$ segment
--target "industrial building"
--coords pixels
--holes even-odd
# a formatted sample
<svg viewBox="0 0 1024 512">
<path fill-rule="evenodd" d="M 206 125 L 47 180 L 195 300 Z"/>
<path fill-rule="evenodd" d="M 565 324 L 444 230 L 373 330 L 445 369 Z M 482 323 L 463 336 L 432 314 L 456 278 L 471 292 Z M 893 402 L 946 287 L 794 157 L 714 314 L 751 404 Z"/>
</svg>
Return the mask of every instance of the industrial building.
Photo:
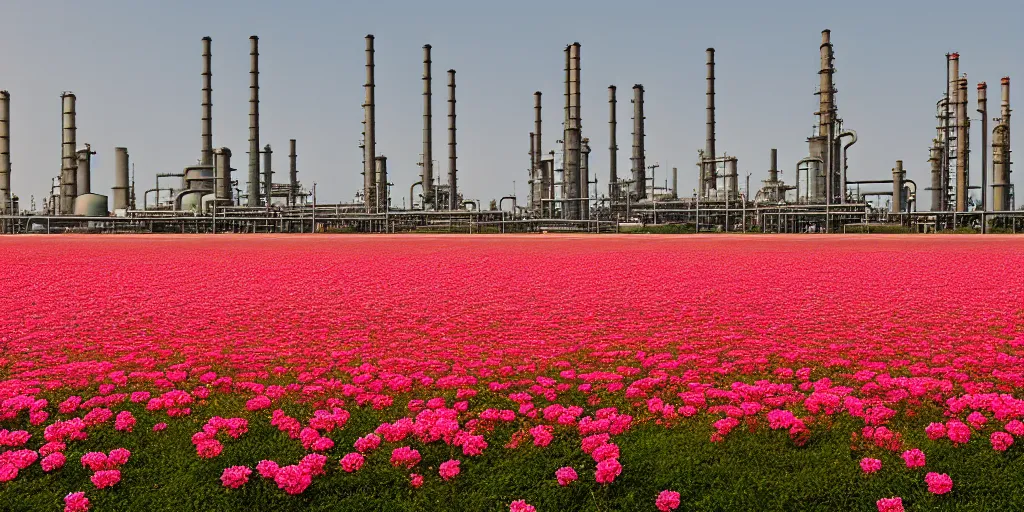
<svg viewBox="0 0 1024 512">
<path fill-rule="evenodd" d="M 83 231 L 110 232 L 319 232 L 337 230 L 368 232 L 446 231 L 493 232 L 570 231 L 610 232 L 627 225 L 678 224 L 696 231 L 831 232 L 886 226 L 921 232 L 965 228 L 1024 231 L 1024 211 L 1017 210 L 1011 172 L 1009 76 L 1000 79 L 1000 102 L 990 141 L 986 82 L 976 84 L 983 169 L 974 170 L 975 185 L 969 163 L 971 129 L 967 77 L 961 74 L 959 53 L 946 54 L 945 92 L 936 104 L 936 135 L 927 154 L 899 155 L 889 174 L 870 180 L 848 180 L 848 153 L 857 142 L 857 131 L 844 126 L 837 99 L 835 51 L 830 30 L 821 33 L 815 124 L 805 154 L 788 165 L 792 182 L 782 181 L 777 149 L 767 148 L 769 168 L 744 173 L 738 158 L 724 150 L 729 143 L 716 138 L 715 48 L 706 49 L 706 138 L 693 170 L 698 186 L 691 196 L 678 193 L 678 168 L 671 168 L 671 185 L 658 186 L 645 146 L 645 85 L 632 84 L 629 174 L 619 174 L 617 132 L 618 86 L 608 85 L 608 169 L 595 169 L 590 166 L 591 142 L 600 136 L 585 130 L 581 111 L 582 45 L 577 42 L 564 47 L 564 101 L 560 147 L 543 147 L 543 91 L 533 91 L 534 122 L 529 137 L 526 205 L 520 205 L 514 195 L 494 199 L 487 206 L 469 198 L 460 186 L 458 169 L 456 70 L 446 71 L 447 174 L 434 170 L 432 46 L 423 45 L 423 130 L 419 180 L 413 183 L 394 183 L 388 172 L 388 160 L 377 144 L 374 35 L 365 37 L 365 75 L 361 147 L 363 184 L 352 202 L 319 202 L 314 187 L 300 183 L 296 139 L 288 140 L 288 174 L 275 184 L 272 143 L 260 140 L 259 37 L 250 37 L 248 172 L 241 179 L 232 166 L 232 149 L 215 146 L 213 139 L 212 38 L 202 37 L 201 144 L 197 165 L 185 165 L 180 172 L 135 176 L 127 147 L 113 147 L 114 184 L 109 196 L 91 190 L 93 146 L 77 141 L 75 93 L 62 93 L 62 163 L 42 208 L 26 207 L 11 189 L 11 94 L 0 90 L 0 227 L 4 233 Z M 931 175 L 929 208 L 919 208 L 918 184 L 907 178 L 903 161 L 928 162 Z M 394 187 L 409 187 L 410 204 L 399 207 L 391 198 Z M 763 170 L 766 177 L 751 189 L 750 176 Z"/>
</svg>

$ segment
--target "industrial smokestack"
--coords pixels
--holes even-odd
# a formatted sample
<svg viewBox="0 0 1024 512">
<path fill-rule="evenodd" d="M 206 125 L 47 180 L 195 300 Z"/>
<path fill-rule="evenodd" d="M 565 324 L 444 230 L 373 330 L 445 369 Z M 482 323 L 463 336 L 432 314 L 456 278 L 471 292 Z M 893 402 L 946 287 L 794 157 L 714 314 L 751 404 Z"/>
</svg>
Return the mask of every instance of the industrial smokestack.
<svg viewBox="0 0 1024 512">
<path fill-rule="evenodd" d="M 539 91 L 534 92 L 535 128 L 533 137 L 532 174 L 536 191 L 534 195 L 534 207 L 537 211 L 541 211 L 543 207 L 543 199 L 547 198 L 546 195 L 548 178 L 541 162 L 543 152 L 542 123 L 542 93 Z"/>
<path fill-rule="evenodd" d="M 264 164 L 264 173 L 263 178 L 265 202 L 266 207 L 270 207 L 272 203 L 272 177 L 273 173 L 272 168 L 272 153 L 271 144 L 266 144 L 263 152 Z"/>
<path fill-rule="evenodd" d="M 902 199 L 903 185 L 903 179 L 904 173 L 902 160 L 896 160 L 896 167 L 892 170 L 893 194 L 891 204 L 891 213 L 900 213 L 903 209 Z"/>
<path fill-rule="evenodd" d="M 609 149 L 610 153 L 609 170 L 609 193 L 613 201 L 618 200 L 617 151 L 617 145 L 616 136 L 617 132 L 616 109 L 617 100 L 616 97 L 616 86 L 610 85 L 608 89 L 609 93 L 609 132 L 610 140 Z"/>
<path fill-rule="evenodd" d="M 958 85 L 959 77 L 959 53 L 947 54 L 947 99 L 945 107 L 945 125 L 942 181 L 944 209 L 949 208 L 952 201 L 951 197 L 955 192 L 955 188 L 950 182 L 952 172 L 953 162 L 956 158 L 956 153 L 950 154 L 953 147 L 952 140 L 956 139 L 958 122 L 957 118 L 959 101 L 958 97 L 959 89 Z M 955 203 L 951 207 L 955 209 Z"/>
<path fill-rule="evenodd" d="M 249 118 L 250 122 L 249 133 L 249 163 L 247 205 L 252 208 L 259 205 L 260 198 L 259 171 L 259 119 L 258 50 L 258 36 L 250 36 L 250 44 L 251 48 L 250 55 L 250 109 Z"/>
<path fill-rule="evenodd" d="M 591 150 L 588 138 L 582 138 L 579 188 L 580 186 L 580 198 L 587 201 L 580 201 L 580 218 L 584 220 L 589 219 L 590 204 L 589 199 L 589 185 L 590 181 L 589 168 L 589 155 Z"/>
<path fill-rule="evenodd" d="M 364 86 L 365 93 L 364 108 L 364 190 L 363 190 L 366 213 L 376 213 L 375 196 L 376 185 L 375 158 L 376 154 L 375 145 L 374 63 L 374 35 L 367 35 L 365 39 L 366 43 L 366 82 Z"/>
<path fill-rule="evenodd" d="M 701 196 L 707 195 L 708 190 L 714 190 L 716 186 L 716 166 L 714 162 L 716 155 L 715 97 L 715 48 L 707 48 L 706 52 L 707 60 L 707 72 L 706 81 L 707 85 L 706 100 L 706 144 L 704 157 L 705 161 L 701 168 Z"/>
<path fill-rule="evenodd" d="M 1002 77 L 1001 82 L 1001 103 L 1000 108 L 1001 116 L 997 125 L 993 131 L 992 143 L 993 161 L 993 210 L 1004 211 L 1012 209 L 1010 201 L 1011 148 L 1010 141 L 1010 116 L 1011 112 L 1009 91 L 1010 81 L 1009 77 Z"/>
<path fill-rule="evenodd" d="M 967 112 L 967 80 L 962 78 L 957 81 L 957 137 L 956 160 L 956 212 L 966 212 L 969 186 L 968 165 L 968 154 L 969 138 Z"/>
<path fill-rule="evenodd" d="M 86 147 L 77 151 L 76 193 L 77 196 L 91 193 L 91 156 L 96 153 L 91 150 L 90 144 L 85 144 Z"/>
<path fill-rule="evenodd" d="M 834 83 L 833 48 L 830 38 L 830 30 L 822 30 L 822 40 L 820 48 L 821 68 L 819 73 L 820 77 L 819 92 L 819 136 L 824 138 L 824 150 L 822 154 L 826 188 L 826 202 L 830 204 L 834 200 L 836 185 L 835 181 L 836 171 L 836 154 L 834 141 L 835 137 L 834 129 L 835 125 Z"/>
<path fill-rule="evenodd" d="M 988 125 L 987 102 L 987 85 L 984 81 L 977 85 L 978 95 L 978 111 L 980 115 L 981 125 L 981 176 L 982 180 L 981 189 L 981 210 L 988 210 L 987 196 L 988 178 Z"/>
<path fill-rule="evenodd" d="M 202 140 L 201 159 L 200 164 L 205 166 L 214 164 L 213 159 L 212 130 L 212 90 L 211 45 L 212 39 L 209 37 L 203 37 L 203 63 L 202 80 L 203 84 L 202 93 Z"/>
<path fill-rule="evenodd" d="M 672 199 L 678 199 L 678 170 L 675 166 L 672 169 Z"/>
<path fill-rule="evenodd" d="M 11 188 L 10 130 L 10 96 L 8 90 L 0 90 L 0 213 L 5 213 L 11 210 L 12 193 Z M 12 214 L 16 212 L 11 211 Z"/>
<path fill-rule="evenodd" d="M 772 147 L 771 152 L 770 161 L 769 176 L 768 183 L 777 183 L 778 181 L 777 149 Z"/>
<path fill-rule="evenodd" d="M 632 175 L 634 181 L 633 194 L 637 202 L 646 199 L 646 169 L 644 149 L 644 118 L 643 101 L 644 89 L 642 85 L 637 84 L 633 86 L 634 97 L 633 102 L 634 107 L 633 122 L 632 168 Z"/>
<path fill-rule="evenodd" d="M 387 156 L 381 155 L 376 157 L 375 164 L 377 188 L 377 195 L 376 202 L 380 210 L 387 211 L 389 207 L 388 194 L 388 184 L 387 161 Z"/>
<path fill-rule="evenodd" d="M 295 138 L 289 140 L 290 147 L 289 162 L 290 160 L 289 173 L 289 204 L 293 206 L 296 204 L 296 197 L 298 193 L 297 162 L 296 143 Z"/>
<path fill-rule="evenodd" d="M 945 207 L 943 190 L 943 147 L 938 139 L 933 139 L 933 145 L 930 150 L 930 156 L 929 160 L 931 171 L 931 188 L 932 196 L 931 211 L 943 211 Z"/>
<path fill-rule="evenodd" d="M 60 197 L 59 206 L 60 214 L 69 215 L 73 213 L 73 206 L 77 191 L 76 177 L 77 169 L 76 140 L 76 98 L 74 94 L 66 92 L 62 95 L 63 117 L 62 146 L 62 168 L 60 184 Z"/>
<path fill-rule="evenodd" d="M 456 94 L 455 69 L 449 69 L 447 73 L 448 75 L 448 154 L 449 164 L 448 168 L 449 210 L 455 210 L 460 208 L 457 190 L 457 169 L 456 138 Z"/>
<path fill-rule="evenodd" d="M 564 197 L 568 200 L 565 204 L 566 218 L 571 219 L 579 219 L 582 205 L 579 200 L 581 196 L 580 180 L 581 146 L 581 124 L 579 103 L 580 99 L 580 51 L 581 47 L 579 43 L 574 43 L 568 47 L 568 97 L 567 112 L 568 118 L 565 131 L 565 147 L 564 176 L 565 188 Z"/>
<path fill-rule="evenodd" d="M 218 201 L 231 202 L 232 198 L 231 173 L 232 169 L 230 164 L 231 152 L 228 148 L 222 147 L 214 150 L 215 182 L 215 196 Z"/>
<path fill-rule="evenodd" d="M 432 94 L 431 85 L 432 81 L 431 66 L 431 44 L 423 45 L 423 63 L 424 67 L 423 76 L 424 99 L 422 165 L 421 172 L 421 179 L 423 190 L 423 205 L 433 204 L 434 200 L 433 164 L 432 153 Z"/>
<path fill-rule="evenodd" d="M 129 206 L 129 157 L 127 148 L 117 146 L 114 150 L 114 186 L 112 187 L 113 205 L 113 210 L 127 209 Z"/>
</svg>

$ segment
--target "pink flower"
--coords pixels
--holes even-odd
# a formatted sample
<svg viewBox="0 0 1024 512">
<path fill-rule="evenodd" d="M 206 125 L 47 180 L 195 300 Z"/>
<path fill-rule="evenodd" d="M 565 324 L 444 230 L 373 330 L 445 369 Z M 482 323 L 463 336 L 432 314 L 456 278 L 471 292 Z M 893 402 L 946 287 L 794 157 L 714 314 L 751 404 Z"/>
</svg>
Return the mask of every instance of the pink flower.
<svg viewBox="0 0 1024 512">
<path fill-rule="evenodd" d="M 554 438 L 553 433 L 553 427 L 549 425 L 539 425 L 529 430 L 532 436 L 534 445 L 538 447 L 545 447 L 549 445 Z"/>
<path fill-rule="evenodd" d="M 64 466 L 66 462 L 66 458 L 64 454 L 59 452 L 55 452 L 43 458 L 40 464 L 44 472 L 49 472 L 60 468 Z"/>
<path fill-rule="evenodd" d="M 197 455 L 201 458 L 207 459 L 219 456 L 223 450 L 223 445 L 218 441 L 214 439 L 209 439 L 199 442 L 196 446 Z"/>
<path fill-rule="evenodd" d="M 929 492 L 939 495 L 947 493 L 952 489 L 953 483 L 948 474 L 941 474 L 933 472 L 928 472 L 925 477 Z"/>
<path fill-rule="evenodd" d="M 615 478 L 621 473 L 622 467 L 617 459 L 608 459 L 598 462 L 595 474 L 596 481 L 600 484 L 607 484 L 613 482 Z"/>
<path fill-rule="evenodd" d="M 247 401 L 245 406 L 248 411 L 256 411 L 268 408 L 272 405 L 270 398 L 261 395 L 251 399 Z"/>
<path fill-rule="evenodd" d="M 443 480 L 447 481 L 457 476 L 460 472 L 460 461 L 452 459 L 440 464 L 439 469 L 439 474 Z"/>
<path fill-rule="evenodd" d="M 95 472 L 90 479 L 97 489 L 101 489 L 115 485 L 121 480 L 121 474 L 120 470 L 113 469 L 109 470 L 103 470 Z"/>
<path fill-rule="evenodd" d="M 81 456 L 80 460 L 83 467 L 87 468 L 92 471 L 99 471 L 107 468 L 107 454 L 100 452 L 89 452 Z"/>
<path fill-rule="evenodd" d="M 965 424 L 957 420 L 950 420 L 946 425 L 947 434 L 950 439 L 955 445 L 964 444 L 970 441 L 970 428 Z"/>
<path fill-rule="evenodd" d="M 40 456 L 44 456 L 44 457 L 53 453 L 65 451 L 66 447 L 65 443 L 57 441 L 45 443 L 38 451 Z"/>
<path fill-rule="evenodd" d="M 968 423 L 976 429 L 980 429 L 987 423 L 987 418 L 981 413 L 976 410 L 966 417 Z"/>
<path fill-rule="evenodd" d="M 902 457 L 906 463 L 906 467 L 911 469 L 925 466 L 926 461 L 924 453 L 919 449 L 912 449 L 903 452 Z"/>
<path fill-rule="evenodd" d="M 890 498 L 885 498 L 879 499 L 876 503 L 879 512 L 904 512 L 904 508 L 900 497 L 894 497 Z"/>
<path fill-rule="evenodd" d="M 1024 422 L 1017 420 L 1011 420 L 1004 426 L 1005 430 L 1014 436 L 1019 437 L 1024 436 Z"/>
<path fill-rule="evenodd" d="M 418 488 L 422 486 L 424 481 L 423 476 L 415 473 L 410 473 L 410 485 L 414 488 Z"/>
<path fill-rule="evenodd" d="M 314 451 L 320 452 L 329 450 L 334 447 L 334 442 L 330 438 L 326 437 L 321 437 L 312 443 L 310 448 Z"/>
<path fill-rule="evenodd" d="M 119 412 L 115 419 L 115 430 L 119 431 L 132 432 L 133 428 L 136 423 L 136 421 L 131 412 L 126 410 Z"/>
<path fill-rule="evenodd" d="M 589 455 L 598 447 L 607 443 L 610 439 L 609 434 L 605 433 L 596 434 L 583 438 L 581 442 L 581 447 L 583 452 Z"/>
<path fill-rule="evenodd" d="M 64 512 L 88 512 L 90 503 L 89 499 L 85 497 L 85 492 L 76 492 L 68 494 L 64 499 L 65 505 Z"/>
<path fill-rule="evenodd" d="M 564 487 L 577 480 L 578 476 L 574 468 L 570 467 L 563 467 L 556 470 L 555 475 L 559 485 Z"/>
<path fill-rule="evenodd" d="M 312 476 L 316 476 L 324 474 L 327 460 L 327 457 L 321 454 L 310 453 L 304 456 L 299 463 L 299 465 L 303 470 L 307 472 Z"/>
<path fill-rule="evenodd" d="M 359 470 L 363 465 L 365 461 L 364 456 L 357 452 L 353 452 L 347 454 L 341 458 L 340 463 L 344 471 L 351 473 Z"/>
<path fill-rule="evenodd" d="M 167 428 L 167 424 L 162 422 L 158 423 L 153 426 L 152 431 L 157 432 L 163 431 Z"/>
<path fill-rule="evenodd" d="M 419 463 L 421 457 L 418 451 L 407 446 L 403 446 L 393 450 L 390 461 L 394 467 L 403 467 L 410 469 Z"/>
<path fill-rule="evenodd" d="M 278 465 L 275 461 L 269 460 L 262 460 L 257 464 L 256 468 L 261 477 L 271 479 L 275 477 L 279 469 Z"/>
<path fill-rule="evenodd" d="M 365 453 L 376 449 L 381 444 L 381 438 L 375 434 L 371 433 L 366 436 L 357 439 L 354 444 L 356 450 L 361 453 Z"/>
<path fill-rule="evenodd" d="M 8 482 L 14 479 L 18 476 L 19 471 L 18 467 L 13 464 L 9 463 L 0 463 L 0 483 L 4 482 Z"/>
<path fill-rule="evenodd" d="M 225 487 L 232 488 L 237 488 L 247 483 L 252 472 L 251 469 L 245 466 L 233 466 L 227 468 L 224 470 L 220 479 Z"/>
<path fill-rule="evenodd" d="M 992 433 L 990 439 L 993 449 L 997 451 L 1006 451 L 1014 442 L 1014 437 L 1005 432 L 999 431 Z"/>
<path fill-rule="evenodd" d="M 882 463 L 879 459 L 869 458 L 863 458 L 860 462 L 860 466 L 863 472 L 867 474 L 873 473 L 881 469 Z"/>
<path fill-rule="evenodd" d="M 526 503 L 525 500 L 515 500 L 510 505 L 510 512 L 536 512 L 535 507 Z"/>
<path fill-rule="evenodd" d="M 655 503 L 659 511 L 666 512 L 677 509 L 680 504 L 680 494 L 674 491 L 664 490 L 659 493 Z"/>
<path fill-rule="evenodd" d="M 946 436 L 946 428 L 944 424 L 940 423 L 933 422 L 926 427 L 925 431 L 929 439 L 934 441 L 941 439 Z"/>
<path fill-rule="evenodd" d="M 124 448 L 117 448 L 110 452 L 107 459 L 108 466 L 111 466 L 112 469 L 125 464 L 129 460 L 131 453 L 130 451 Z"/>
<path fill-rule="evenodd" d="M 619 456 L 619 449 L 617 445 L 610 443 L 599 446 L 592 451 L 591 455 L 595 462 L 600 462 L 609 459 L 617 459 Z"/>
<path fill-rule="evenodd" d="M 274 477 L 275 483 L 288 494 L 293 495 L 301 494 L 310 484 L 312 480 L 312 476 L 299 465 L 290 465 L 279 468 Z"/>
<path fill-rule="evenodd" d="M 470 435 L 465 437 L 462 446 L 464 455 L 469 456 L 477 456 L 482 454 L 483 450 L 487 448 L 488 444 L 482 435 Z"/>
</svg>

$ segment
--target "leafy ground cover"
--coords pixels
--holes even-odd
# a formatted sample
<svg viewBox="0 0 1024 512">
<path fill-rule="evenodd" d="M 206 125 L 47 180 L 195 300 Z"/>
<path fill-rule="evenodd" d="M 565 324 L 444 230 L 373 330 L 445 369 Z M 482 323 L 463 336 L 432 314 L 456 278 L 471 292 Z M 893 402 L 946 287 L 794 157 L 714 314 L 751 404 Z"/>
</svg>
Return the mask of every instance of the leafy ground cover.
<svg viewBox="0 0 1024 512">
<path fill-rule="evenodd" d="M 1024 413 L 1024 240 L 1010 237 L 760 236 L 229 236 L 0 237 L 0 458 L 0 509 L 9 510 L 744 510 L 1024 510 L 1022 442 Z"/>
</svg>

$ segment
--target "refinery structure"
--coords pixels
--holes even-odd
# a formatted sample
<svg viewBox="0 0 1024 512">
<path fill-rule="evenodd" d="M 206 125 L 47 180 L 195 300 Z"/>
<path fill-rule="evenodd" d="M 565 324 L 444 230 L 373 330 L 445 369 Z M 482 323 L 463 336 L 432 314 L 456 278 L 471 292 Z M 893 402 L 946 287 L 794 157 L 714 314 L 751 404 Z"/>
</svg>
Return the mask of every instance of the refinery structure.
<svg viewBox="0 0 1024 512">
<path fill-rule="evenodd" d="M 792 182 L 783 182 L 776 149 L 765 147 L 766 165 L 739 162 L 716 137 L 715 49 L 706 49 L 706 139 L 691 170 L 699 185 L 692 195 L 679 194 L 678 168 L 672 168 L 663 187 L 653 180 L 655 167 L 645 151 L 644 85 L 638 83 L 621 91 L 616 85 L 608 85 L 607 138 L 610 161 L 606 170 L 591 167 L 590 154 L 604 130 L 598 113 L 589 114 L 585 130 L 581 111 L 582 47 L 578 42 L 564 47 L 564 84 L 560 146 L 543 147 L 544 103 L 543 91 L 532 92 L 533 121 L 529 137 L 526 204 L 509 195 L 484 203 L 471 199 L 460 186 L 458 164 L 456 70 L 443 73 L 446 145 L 435 162 L 431 45 L 423 45 L 422 144 L 419 179 L 413 183 L 395 183 L 388 173 L 388 160 L 376 141 L 374 36 L 366 35 L 361 170 L 363 184 L 352 202 L 330 202 L 317 197 L 315 186 L 300 181 L 296 139 L 288 140 L 288 173 L 274 171 L 272 146 L 260 140 L 259 38 L 250 37 L 249 135 L 244 174 L 237 170 L 242 150 L 215 146 L 213 139 L 212 38 L 202 37 L 201 141 L 198 162 L 177 172 L 134 174 L 128 147 L 95 148 L 77 138 L 75 93 L 61 94 L 61 168 L 54 174 L 50 194 L 38 205 L 27 205 L 11 187 L 12 157 L 10 151 L 12 95 L 0 90 L 0 231 L 7 233 L 60 232 L 319 232 L 342 230 L 365 232 L 522 232 L 565 231 L 616 232 L 624 226 L 674 224 L 698 231 L 833 232 L 888 226 L 919 232 L 972 228 L 981 231 L 1024 231 L 1024 210 L 1018 210 L 1011 178 L 1010 115 L 1010 77 L 1000 78 L 989 112 L 987 83 L 976 83 L 976 110 L 980 117 L 972 150 L 981 152 L 981 169 L 970 169 L 971 134 L 970 87 L 957 53 L 946 54 L 945 91 L 935 105 L 936 132 L 931 147 L 894 161 L 890 173 L 871 180 L 848 180 L 848 153 L 858 141 L 857 132 L 844 124 L 838 108 L 834 50 L 829 29 L 821 33 L 816 120 L 805 155 L 785 165 Z M 91 189 L 92 157 L 99 150 L 113 153 L 113 172 L 114 184 L 108 195 Z M 630 167 L 627 173 L 618 168 L 619 92 L 627 93 Z M 929 166 L 931 181 L 922 187 L 906 178 L 905 161 Z M 410 204 L 398 206 L 391 193 L 409 187 Z M 529 91 L 524 91 L 523 108 L 529 108 Z M 750 175 L 764 177 L 753 184 Z"/>
</svg>

